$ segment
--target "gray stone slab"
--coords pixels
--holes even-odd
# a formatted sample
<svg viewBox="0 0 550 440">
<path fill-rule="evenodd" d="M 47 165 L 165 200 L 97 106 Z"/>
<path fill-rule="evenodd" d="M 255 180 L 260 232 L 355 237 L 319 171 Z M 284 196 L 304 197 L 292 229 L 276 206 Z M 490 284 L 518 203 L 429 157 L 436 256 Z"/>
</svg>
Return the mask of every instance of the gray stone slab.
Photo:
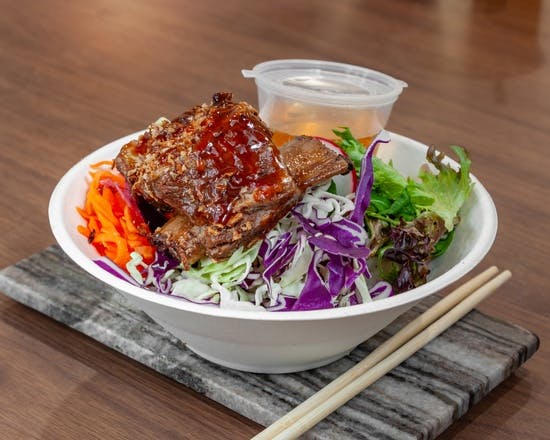
<svg viewBox="0 0 550 440">
<path fill-rule="evenodd" d="M 130 305 L 123 296 L 91 277 L 74 264 L 56 245 L 0 271 L 0 291 L 17 301 L 41 312 L 261 424 L 268 425 L 360 360 L 401 327 L 436 301 L 436 297 L 428 298 L 344 358 L 329 365 L 304 372 L 279 375 L 245 373 L 218 366 L 197 356 L 143 313 Z M 322 439 L 432 439 L 442 432 L 535 353 L 539 343 L 537 336 L 526 330 L 478 312 L 473 311 L 410 358 L 308 432 L 305 438 Z"/>
</svg>

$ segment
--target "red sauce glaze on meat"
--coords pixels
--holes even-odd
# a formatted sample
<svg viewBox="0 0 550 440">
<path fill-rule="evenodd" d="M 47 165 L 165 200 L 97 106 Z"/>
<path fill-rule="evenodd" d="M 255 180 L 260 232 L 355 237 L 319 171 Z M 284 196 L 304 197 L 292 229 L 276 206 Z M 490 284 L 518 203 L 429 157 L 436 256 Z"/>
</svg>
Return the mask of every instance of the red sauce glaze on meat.
<svg viewBox="0 0 550 440">
<path fill-rule="evenodd" d="M 232 202 L 240 197 L 242 187 L 252 192 L 255 201 L 267 200 L 283 188 L 283 180 L 288 176 L 283 167 L 277 150 L 271 141 L 271 134 L 268 129 L 255 123 L 246 113 L 233 113 L 233 107 L 219 107 L 201 122 L 201 136 L 191 149 L 197 165 L 193 171 L 196 191 L 201 193 L 208 202 L 208 210 L 201 211 L 206 220 L 221 224 L 225 224 L 231 215 Z"/>
</svg>

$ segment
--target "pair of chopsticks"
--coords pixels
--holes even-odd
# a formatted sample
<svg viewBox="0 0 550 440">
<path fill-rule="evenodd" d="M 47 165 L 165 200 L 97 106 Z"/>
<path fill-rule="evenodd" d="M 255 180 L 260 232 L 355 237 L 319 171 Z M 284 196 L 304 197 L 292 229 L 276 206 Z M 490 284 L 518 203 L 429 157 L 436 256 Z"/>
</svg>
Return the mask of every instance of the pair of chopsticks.
<svg viewBox="0 0 550 440">
<path fill-rule="evenodd" d="M 494 265 L 459 287 L 404 327 L 392 337 L 383 343 L 363 360 L 254 437 L 253 440 L 274 439 L 294 439 L 314 426 L 330 414 L 401 363 L 467 314 L 511 277 L 511 272 L 506 270 L 495 276 L 499 270 Z"/>
</svg>

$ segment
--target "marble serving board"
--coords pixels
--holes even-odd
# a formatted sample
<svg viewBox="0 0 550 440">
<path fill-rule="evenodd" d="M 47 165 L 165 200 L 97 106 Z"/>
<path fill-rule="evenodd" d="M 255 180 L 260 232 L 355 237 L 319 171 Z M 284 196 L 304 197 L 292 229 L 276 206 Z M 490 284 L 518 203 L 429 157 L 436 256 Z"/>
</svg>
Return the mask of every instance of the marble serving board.
<svg viewBox="0 0 550 440">
<path fill-rule="evenodd" d="M 81 270 L 55 245 L 0 271 L 0 291 L 17 301 L 41 312 L 255 421 L 267 426 L 359 361 L 391 335 L 434 302 L 436 298 L 429 298 L 405 314 L 385 329 L 342 359 L 323 367 L 298 373 L 274 375 L 245 373 L 219 366 L 197 356 L 143 313 L 129 304 L 123 296 Z M 537 336 L 526 330 L 478 312 L 474 311 L 307 433 L 303 438 L 324 439 L 432 439 L 442 432 L 535 353 L 539 343 Z"/>
</svg>

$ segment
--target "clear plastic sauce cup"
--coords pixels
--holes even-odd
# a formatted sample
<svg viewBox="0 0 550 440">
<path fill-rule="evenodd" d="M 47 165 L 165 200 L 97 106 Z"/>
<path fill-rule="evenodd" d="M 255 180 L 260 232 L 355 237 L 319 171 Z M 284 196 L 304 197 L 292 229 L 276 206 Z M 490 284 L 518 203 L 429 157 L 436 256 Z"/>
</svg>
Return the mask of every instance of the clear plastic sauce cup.
<svg viewBox="0 0 550 440">
<path fill-rule="evenodd" d="M 295 59 L 297 60 L 276 60 L 260 63 L 251 70 L 242 70 L 243 75 L 247 78 L 254 78 L 257 85 L 260 117 L 270 126 L 274 133 L 274 143 L 281 145 L 292 137 L 299 135 L 321 136 L 330 139 L 336 138 L 332 130 L 344 127 L 349 127 L 353 135 L 367 145 L 387 124 L 393 105 L 407 84 L 388 75 L 366 68 L 347 64 L 324 61 Z"/>
</svg>

